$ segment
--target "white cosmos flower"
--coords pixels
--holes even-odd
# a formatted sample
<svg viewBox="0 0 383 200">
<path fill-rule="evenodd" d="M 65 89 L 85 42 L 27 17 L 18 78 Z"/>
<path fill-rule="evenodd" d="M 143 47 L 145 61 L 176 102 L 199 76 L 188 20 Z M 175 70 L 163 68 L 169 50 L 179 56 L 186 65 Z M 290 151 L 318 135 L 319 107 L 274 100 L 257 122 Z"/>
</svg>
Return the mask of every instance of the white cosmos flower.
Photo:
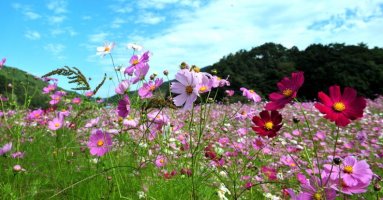
<svg viewBox="0 0 383 200">
<path fill-rule="evenodd" d="M 115 44 L 114 42 L 105 42 L 104 46 L 100 47 L 97 47 L 97 53 L 95 54 L 102 56 L 103 58 L 106 54 L 110 54 L 112 49 L 114 48 Z"/>
<path fill-rule="evenodd" d="M 137 44 L 133 43 L 129 43 L 128 45 L 127 43 L 127 48 L 132 49 L 136 51 L 140 51 L 144 48 L 143 47 Z"/>
</svg>

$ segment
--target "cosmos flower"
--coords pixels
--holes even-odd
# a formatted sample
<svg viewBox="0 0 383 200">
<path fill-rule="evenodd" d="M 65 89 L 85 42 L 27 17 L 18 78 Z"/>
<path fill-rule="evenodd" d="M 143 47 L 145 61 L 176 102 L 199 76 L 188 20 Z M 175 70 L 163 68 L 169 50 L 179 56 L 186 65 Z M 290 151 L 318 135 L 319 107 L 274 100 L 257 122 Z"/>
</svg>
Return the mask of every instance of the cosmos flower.
<svg viewBox="0 0 383 200">
<path fill-rule="evenodd" d="M 153 91 L 159 87 L 163 82 L 163 80 L 157 78 L 154 82 L 152 81 L 147 82 L 149 83 L 144 83 L 142 87 L 140 88 L 139 88 L 138 92 L 139 96 L 143 99 L 145 98 L 149 98 L 153 96 Z"/>
<path fill-rule="evenodd" d="M 197 75 L 193 72 L 186 69 L 184 69 L 177 72 L 176 77 L 177 82 L 172 82 L 171 87 L 171 92 L 179 95 L 175 97 L 173 101 L 176 106 L 180 106 L 184 105 L 183 110 L 190 110 L 192 107 L 193 103 L 197 98 L 199 96 L 199 92 L 196 87 L 199 83 L 200 80 Z"/>
<path fill-rule="evenodd" d="M 50 84 L 47 86 L 43 88 L 43 94 L 47 94 L 57 89 L 57 83 L 53 83 L 55 84 Z"/>
<path fill-rule="evenodd" d="M 256 102 L 256 103 L 261 101 L 261 97 L 255 92 L 253 90 L 249 90 L 243 87 L 242 87 L 239 89 L 243 92 L 243 96 L 244 96 L 248 99 L 252 101 Z"/>
<path fill-rule="evenodd" d="M 167 160 L 165 156 L 161 155 L 158 155 L 155 161 L 155 163 L 156 167 L 160 168 L 165 166 L 167 164 Z"/>
<path fill-rule="evenodd" d="M 347 156 L 349 157 L 344 158 L 340 166 L 333 166 L 332 168 L 330 164 L 328 164 L 324 165 L 325 172 L 329 175 L 331 168 L 332 170 L 331 177 L 330 175 L 331 180 L 337 180 L 341 178 L 345 185 L 350 186 L 357 186 L 360 182 L 363 183 L 367 183 L 369 184 L 372 178 L 373 174 L 369 166 L 365 160 L 358 161 L 355 157 L 351 156 Z"/>
<path fill-rule="evenodd" d="M 109 133 L 96 129 L 98 130 L 93 130 L 88 142 L 87 145 L 90 150 L 90 154 L 93 155 L 99 156 L 100 157 L 111 150 L 112 144 L 112 139 Z"/>
<path fill-rule="evenodd" d="M 270 180 L 277 180 L 277 173 L 276 169 L 272 168 L 273 167 L 262 166 L 261 168 L 261 172 Z"/>
<path fill-rule="evenodd" d="M 148 73 L 149 69 L 149 65 L 146 63 L 142 64 L 136 66 L 136 70 L 134 72 L 134 76 L 131 80 L 131 83 L 134 84 L 141 80 L 144 80 L 147 73 Z"/>
<path fill-rule="evenodd" d="M 277 84 L 279 91 L 280 92 L 274 92 L 268 95 L 271 102 L 267 103 L 265 107 L 266 110 L 276 110 L 281 109 L 288 103 L 293 99 L 295 98 L 299 89 L 303 84 L 304 80 L 304 73 L 302 72 L 293 72 L 291 78 L 285 77 Z"/>
<path fill-rule="evenodd" d="M 85 96 L 88 97 L 92 97 L 94 94 L 94 92 L 90 90 L 90 91 L 85 92 Z"/>
<path fill-rule="evenodd" d="M 117 108 L 118 117 L 119 116 L 123 118 L 127 117 L 129 115 L 130 109 L 130 100 L 128 96 L 127 95 L 123 95 L 125 96 L 120 100 L 119 100 Z"/>
<path fill-rule="evenodd" d="M 117 94 L 124 94 L 127 89 L 129 88 L 130 84 L 129 80 L 124 80 L 123 81 L 122 80 L 116 88 L 115 91 Z"/>
<path fill-rule="evenodd" d="M 233 96 L 234 94 L 234 90 L 225 90 L 225 94 L 228 96 Z"/>
<path fill-rule="evenodd" d="M 97 47 L 97 53 L 95 54 L 102 56 L 103 58 L 106 54 L 110 54 L 112 49 L 114 48 L 115 44 L 114 42 L 108 43 L 110 42 L 105 42 L 104 46 L 100 47 Z"/>
<path fill-rule="evenodd" d="M 6 61 L 6 58 L 3 58 L 0 62 L 0 69 L 2 69 Z"/>
<path fill-rule="evenodd" d="M 144 48 L 143 47 L 137 44 L 133 43 L 129 43 L 128 45 L 127 43 L 127 48 L 129 49 L 133 49 L 135 51 L 140 51 Z"/>
<path fill-rule="evenodd" d="M 12 149 L 12 142 L 8 142 L 10 143 L 7 143 L 0 148 L 0 155 L 3 155 L 8 152 Z"/>
<path fill-rule="evenodd" d="M 133 55 L 130 60 L 129 62 L 130 64 L 130 66 L 129 66 L 125 69 L 124 74 L 133 75 L 134 70 L 136 70 L 138 66 L 143 65 L 148 63 L 150 55 L 149 51 L 147 51 L 144 53 L 139 57 L 137 55 Z"/>
<path fill-rule="evenodd" d="M 263 110 L 265 111 L 260 112 L 259 116 L 254 116 L 252 120 L 252 122 L 257 126 L 253 126 L 252 128 L 258 135 L 262 136 L 275 137 L 277 132 L 279 131 L 283 124 L 281 124 L 282 118 L 281 114 L 277 111 L 271 111 L 271 114 L 269 111 Z"/>
<path fill-rule="evenodd" d="M 296 197 L 296 200 L 313 200 L 311 199 L 319 200 L 323 199 L 330 200 L 335 200 L 336 198 L 336 191 L 330 187 L 328 186 L 322 186 L 321 183 L 326 183 L 327 177 L 323 178 L 321 182 L 318 177 L 315 176 L 310 177 L 310 181 L 306 182 L 306 184 L 301 185 L 302 192 Z"/>
<path fill-rule="evenodd" d="M 363 111 L 366 106 L 366 100 L 362 97 L 357 97 L 357 93 L 354 89 L 349 87 L 345 87 L 343 94 L 341 94 L 340 86 L 334 85 L 329 88 L 330 96 L 327 96 L 325 93 L 321 92 L 318 93 L 318 97 L 322 103 L 315 103 L 315 107 L 322 113 L 326 115 L 323 117 L 333 122 L 338 126 L 342 127 L 346 126 L 353 120 L 363 117 Z"/>
<path fill-rule="evenodd" d="M 72 99 L 72 103 L 75 104 L 79 105 L 80 103 L 81 105 L 81 101 L 82 101 L 80 97 L 76 97 Z"/>
<path fill-rule="evenodd" d="M 54 118 L 53 120 L 48 122 L 48 129 L 53 130 L 57 130 L 61 128 L 63 124 L 63 118 Z"/>
<path fill-rule="evenodd" d="M 50 94 L 51 99 L 49 103 L 49 104 L 53 105 L 58 104 L 61 100 L 61 98 L 62 96 L 56 94 L 52 94 L 51 96 Z"/>
<path fill-rule="evenodd" d="M 44 113 L 45 112 L 41 109 L 36 109 L 38 110 L 34 110 L 29 113 L 27 117 L 29 120 L 37 120 L 42 118 Z"/>
</svg>

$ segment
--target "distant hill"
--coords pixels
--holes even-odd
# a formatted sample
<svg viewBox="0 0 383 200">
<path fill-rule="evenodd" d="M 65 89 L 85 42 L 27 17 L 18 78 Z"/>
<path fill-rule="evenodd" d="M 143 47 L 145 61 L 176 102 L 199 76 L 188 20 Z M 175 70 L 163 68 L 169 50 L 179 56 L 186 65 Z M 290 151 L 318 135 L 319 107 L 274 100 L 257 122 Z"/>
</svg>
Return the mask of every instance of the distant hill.
<svg viewBox="0 0 383 200">
<path fill-rule="evenodd" d="M 13 67 L 5 66 L 0 70 L 0 94 L 8 98 L 12 101 L 14 100 L 20 105 L 27 105 L 29 101 L 29 108 L 43 108 L 47 107 L 50 99 L 49 95 L 42 94 L 42 89 L 48 84 L 37 77 L 22 70 Z M 66 91 L 70 94 L 76 95 L 78 94 L 70 91 Z M 61 88 L 57 88 L 60 90 L 65 90 Z"/>
<path fill-rule="evenodd" d="M 343 87 L 348 86 L 355 88 L 359 94 L 369 98 L 373 98 L 383 94 L 383 49 L 377 47 L 369 49 L 364 43 L 356 45 L 334 44 L 325 45 L 319 44 L 313 44 L 301 51 L 297 47 L 287 48 L 279 44 L 271 43 L 266 43 L 248 51 L 242 50 L 234 54 L 229 54 L 213 65 L 201 69 L 210 73 L 213 69 L 217 70 L 217 75 L 223 78 L 229 77 L 231 84 L 229 88 L 235 90 L 236 94 L 240 94 L 239 87 L 245 87 L 254 90 L 266 98 L 269 93 L 277 90 L 276 84 L 285 76 L 290 76 L 291 72 L 298 71 L 304 71 L 305 81 L 303 86 L 299 91 L 299 97 L 305 100 L 312 100 L 316 98 L 319 91 L 323 91 L 327 92 L 329 86 L 337 84 Z M 222 91 L 220 98 L 224 95 Z"/>
</svg>

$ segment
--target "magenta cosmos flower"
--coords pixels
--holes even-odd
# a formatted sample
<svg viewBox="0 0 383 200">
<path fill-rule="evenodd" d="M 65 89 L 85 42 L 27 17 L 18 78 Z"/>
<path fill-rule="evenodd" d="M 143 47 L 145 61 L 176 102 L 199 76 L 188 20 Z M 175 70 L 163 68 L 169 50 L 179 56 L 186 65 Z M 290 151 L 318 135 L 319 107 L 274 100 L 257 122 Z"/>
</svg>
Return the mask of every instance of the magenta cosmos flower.
<svg viewBox="0 0 383 200">
<path fill-rule="evenodd" d="M 90 150 L 90 154 L 93 155 L 99 156 L 100 157 L 102 156 L 110 150 L 112 146 L 112 139 L 109 133 L 105 132 L 104 132 L 101 130 L 93 130 L 88 142 L 87 145 Z"/>
<path fill-rule="evenodd" d="M 293 72 L 291 78 L 286 77 L 281 80 L 277 85 L 279 90 L 279 92 L 274 92 L 268 95 L 271 102 L 267 103 L 265 109 L 268 110 L 276 110 L 281 109 L 294 98 L 295 98 L 299 89 L 303 84 L 304 80 L 304 73 L 302 72 Z"/>
<path fill-rule="evenodd" d="M 130 109 L 130 100 L 128 96 L 127 95 L 123 95 L 125 96 L 118 102 L 117 110 L 118 116 L 122 117 L 123 118 L 127 117 L 129 115 Z"/>
<path fill-rule="evenodd" d="M 183 110 L 190 110 L 192 107 L 193 103 L 197 98 L 199 95 L 199 91 L 196 87 L 201 79 L 195 74 L 195 72 L 187 70 L 188 69 L 185 69 L 178 71 L 176 75 L 175 75 L 177 82 L 173 82 L 171 85 L 171 92 L 175 94 L 180 94 L 173 99 L 175 106 L 180 106 L 184 105 Z"/>
<path fill-rule="evenodd" d="M 347 87 L 344 89 L 343 96 L 341 93 L 340 87 L 336 85 L 329 87 L 330 95 L 328 97 L 325 93 L 321 92 L 318 93 L 318 97 L 322 103 L 315 103 L 315 107 L 322 113 L 325 114 L 325 118 L 336 123 L 337 126 L 343 127 L 349 124 L 353 120 L 363 117 L 363 111 L 366 106 L 366 100 L 362 97 L 357 97 L 357 92 L 353 88 Z"/>
<path fill-rule="evenodd" d="M 144 83 L 143 85 L 138 91 L 139 96 L 143 99 L 145 98 L 149 98 L 153 96 L 153 91 L 159 87 L 163 82 L 163 80 L 157 78 L 154 82 L 152 81 L 147 82 L 149 83 Z"/>
<path fill-rule="evenodd" d="M 252 120 L 252 122 L 256 125 L 251 128 L 259 135 L 262 136 L 267 136 L 270 138 L 275 137 L 277 132 L 279 131 L 283 124 L 281 124 L 282 119 L 282 115 L 277 111 L 271 111 L 271 114 L 269 111 L 263 110 L 265 111 L 260 112 L 259 116 L 254 116 Z"/>
</svg>

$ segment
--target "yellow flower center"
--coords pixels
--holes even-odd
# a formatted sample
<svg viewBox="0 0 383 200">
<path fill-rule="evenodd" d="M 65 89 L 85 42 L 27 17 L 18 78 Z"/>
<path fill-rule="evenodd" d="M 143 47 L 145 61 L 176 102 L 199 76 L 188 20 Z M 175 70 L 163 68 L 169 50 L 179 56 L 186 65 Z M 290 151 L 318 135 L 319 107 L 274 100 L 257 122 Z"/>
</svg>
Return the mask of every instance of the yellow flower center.
<svg viewBox="0 0 383 200">
<path fill-rule="evenodd" d="M 34 115 L 36 118 L 40 117 L 40 114 L 39 113 L 35 113 Z"/>
<path fill-rule="evenodd" d="M 138 60 L 133 60 L 133 65 L 137 65 L 139 62 Z"/>
<path fill-rule="evenodd" d="M 271 130 L 273 127 L 273 122 L 269 121 L 267 122 L 266 122 L 264 126 L 267 130 Z"/>
<path fill-rule="evenodd" d="M 335 104 L 334 102 L 333 109 L 336 111 L 341 112 L 345 110 L 346 108 L 345 104 L 341 102 L 336 102 Z"/>
<path fill-rule="evenodd" d="M 160 159 L 159 162 L 162 164 L 164 164 L 165 160 L 164 162 L 164 159 Z"/>
<path fill-rule="evenodd" d="M 322 199 L 322 195 L 318 192 L 314 194 L 313 197 L 315 200 L 321 200 Z"/>
<path fill-rule="evenodd" d="M 196 67 L 195 68 L 194 66 L 193 71 L 199 73 L 200 72 L 200 68 Z"/>
<path fill-rule="evenodd" d="M 150 91 L 154 91 L 155 89 L 155 85 L 151 85 L 149 89 Z"/>
<path fill-rule="evenodd" d="M 286 90 L 282 90 L 284 91 L 282 92 L 285 97 L 288 97 L 292 95 L 293 94 L 293 90 L 289 89 L 284 89 Z"/>
<path fill-rule="evenodd" d="M 60 127 L 60 123 L 57 123 L 57 122 L 53 125 L 57 128 Z"/>
<path fill-rule="evenodd" d="M 100 147 L 104 145 L 104 141 L 101 139 L 97 141 L 97 146 Z"/>
<path fill-rule="evenodd" d="M 353 171 L 353 167 L 348 165 L 346 166 L 345 166 L 343 170 L 345 174 L 346 173 L 351 174 Z"/>
<path fill-rule="evenodd" d="M 104 52 L 109 52 L 110 50 L 110 48 L 108 47 L 104 47 Z"/>
<path fill-rule="evenodd" d="M 186 86 L 185 89 L 186 92 L 189 96 L 193 91 L 193 87 L 189 85 L 190 86 Z"/>
<path fill-rule="evenodd" d="M 206 86 L 202 86 L 201 88 L 200 86 L 199 92 L 201 93 L 205 92 L 208 88 Z"/>
<path fill-rule="evenodd" d="M 249 90 L 250 93 L 254 93 L 254 90 Z"/>
</svg>

